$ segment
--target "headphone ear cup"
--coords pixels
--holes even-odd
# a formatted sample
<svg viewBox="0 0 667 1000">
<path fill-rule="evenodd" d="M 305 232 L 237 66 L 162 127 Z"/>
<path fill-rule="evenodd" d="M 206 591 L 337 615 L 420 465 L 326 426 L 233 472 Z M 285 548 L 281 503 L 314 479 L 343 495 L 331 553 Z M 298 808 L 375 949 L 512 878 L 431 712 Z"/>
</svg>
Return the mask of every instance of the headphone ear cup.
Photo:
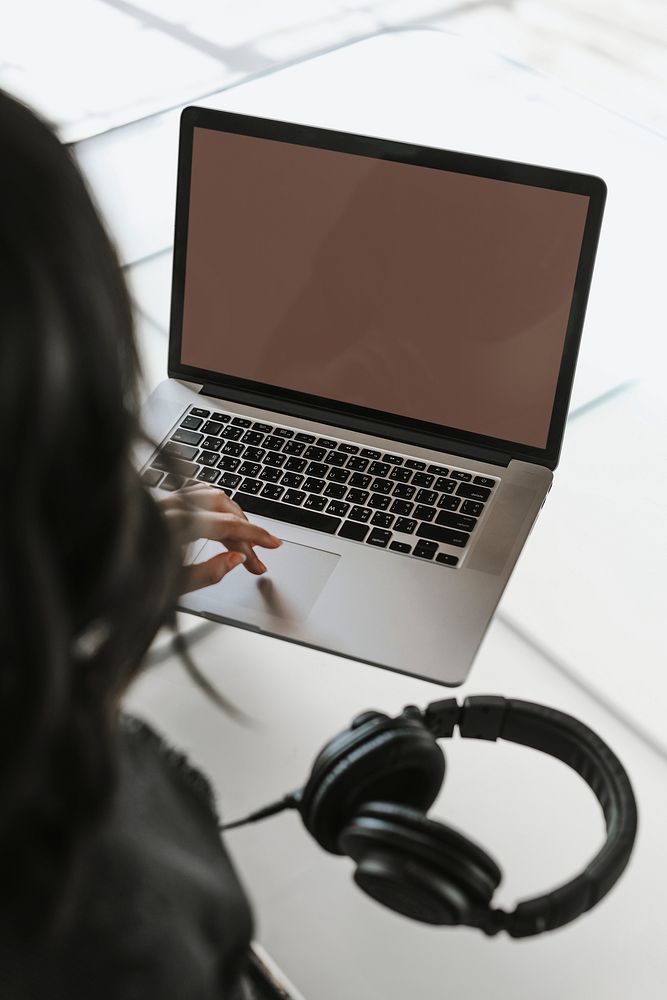
<svg viewBox="0 0 667 1000">
<path fill-rule="evenodd" d="M 332 853 L 341 853 L 338 843 L 340 830 L 363 802 L 376 799 L 385 799 L 424 811 L 428 809 L 440 790 L 445 772 L 445 759 L 442 749 L 420 721 L 402 716 L 392 719 L 378 714 L 368 718 L 355 728 L 340 734 L 327 744 L 318 756 L 303 792 L 299 809 L 306 827 L 323 848 Z"/>
<path fill-rule="evenodd" d="M 410 918 L 433 924 L 454 924 L 475 922 L 475 915 L 487 910 L 502 877 L 499 867 L 483 849 L 450 827 L 428 819 L 415 810 L 382 802 L 374 802 L 363 805 L 341 832 L 338 848 L 357 862 L 354 878 L 362 890 L 382 904 Z"/>
</svg>

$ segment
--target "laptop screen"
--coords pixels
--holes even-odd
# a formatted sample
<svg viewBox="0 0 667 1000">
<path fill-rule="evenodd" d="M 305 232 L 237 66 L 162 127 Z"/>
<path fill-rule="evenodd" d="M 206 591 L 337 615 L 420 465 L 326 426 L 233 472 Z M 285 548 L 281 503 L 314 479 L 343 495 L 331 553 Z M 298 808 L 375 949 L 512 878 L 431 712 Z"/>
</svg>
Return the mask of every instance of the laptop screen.
<svg viewBox="0 0 667 1000">
<path fill-rule="evenodd" d="M 194 127 L 180 361 L 187 366 L 535 448 L 546 447 L 589 203 L 587 195 L 269 139 Z"/>
</svg>

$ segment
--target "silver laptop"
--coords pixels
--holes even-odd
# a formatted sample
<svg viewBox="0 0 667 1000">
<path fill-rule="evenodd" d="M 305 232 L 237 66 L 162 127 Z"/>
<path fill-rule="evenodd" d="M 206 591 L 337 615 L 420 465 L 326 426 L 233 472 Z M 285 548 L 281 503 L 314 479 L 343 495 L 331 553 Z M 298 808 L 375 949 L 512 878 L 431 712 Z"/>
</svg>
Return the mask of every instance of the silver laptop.
<svg viewBox="0 0 667 1000">
<path fill-rule="evenodd" d="M 255 519 L 285 541 L 279 550 L 260 550 L 269 572 L 259 578 L 239 568 L 218 584 L 182 598 L 183 610 L 447 685 L 462 683 L 549 489 L 559 455 L 605 198 L 605 184 L 596 177 L 224 112 L 188 107 L 181 120 L 168 377 L 145 406 L 145 426 L 160 450 L 141 454 L 146 484 L 160 493 L 200 480 L 227 492 Z M 213 556 L 218 544 L 201 540 L 192 551 L 196 562 Z"/>
</svg>

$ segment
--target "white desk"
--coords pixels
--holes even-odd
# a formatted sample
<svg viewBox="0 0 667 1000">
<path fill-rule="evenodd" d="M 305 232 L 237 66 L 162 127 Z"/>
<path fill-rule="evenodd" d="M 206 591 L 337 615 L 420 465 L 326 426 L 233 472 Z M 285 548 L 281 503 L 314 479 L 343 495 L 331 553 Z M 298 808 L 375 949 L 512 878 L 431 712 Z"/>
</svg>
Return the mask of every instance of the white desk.
<svg viewBox="0 0 667 1000">
<path fill-rule="evenodd" d="M 488 691 L 545 701 L 578 715 L 607 738 L 628 766 L 639 796 L 641 829 L 630 871 L 601 907 L 572 927 L 532 942 L 489 941 L 475 931 L 426 929 L 381 910 L 350 885 L 349 863 L 323 855 L 307 838 L 292 814 L 230 836 L 229 841 L 257 907 L 260 940 L 309 1000 L 472 997 L 628 1000 L 662 998 L 667 977 L 664 846 L 667 824 L 665 755 L 650 748 L 664 741 L 661 703 L 665 688 L 662 622 L 666 529 L 651 489 L 642 490 L 642 534 L 648 521 L 654 534 L 611 548 L 608 537 L 627 510 L 620 492 L 637 466 L 664 487 L 664 424 L 641 384 L 571 421 L 554 488 L 463 693 Z M 610 196 L 583 343 L 579 401 L 591 400 L 631 377 L 642 377 L 665 358 L 656 344 L 662 306 L 661 227 L 654 208 L 665 171 L 665 142 L 539 77 L 446 34 L 412 32 L 378 37 L 220 95 L 212 106 L 600 173 L 609 182 Z M 395 710 L 408 701 L 422 703 L 443 693 L 433 686 L 220 625 L 196 649 L 197 658 L 226 693 L 261 723 L 252 733 L 227 721 L 202 699 L 172 661 L 146 675 L 129 700 L 190 752 L 213 776 L 229 818 L 300 784 L 319 745 L 365 706 Z M 450 772 L 435 813 L 475 836 L 497 856 L 508 874 L 498 899 L 503 906 L 566 878 L 591 854 L 602 837 L 600 815 L 583 784 L 555 763 L 514 747 L 453 745 Z M 88 142 L 78 151 L 129 262 L 170 245 L 177 118 L 167 115 L 118 135 Z M 134 268 L 135 295 L 158 325 L 147 327 L 153 376 L 167 300 L 167 257 Z M 605 708 L 605 703 L 630 717 L 635 733 Z M 604 477 L 618 481 L 612 501 L 601 487 Z M 642 655 L 628 665 L 634 637 Z M 618 439 L 639 452 L 618 453 Z M 573 523 L 578 533 L 576 549 L 570 542 Z M 639 636 L 627 608 L 643 627 Z"/>
</svg>

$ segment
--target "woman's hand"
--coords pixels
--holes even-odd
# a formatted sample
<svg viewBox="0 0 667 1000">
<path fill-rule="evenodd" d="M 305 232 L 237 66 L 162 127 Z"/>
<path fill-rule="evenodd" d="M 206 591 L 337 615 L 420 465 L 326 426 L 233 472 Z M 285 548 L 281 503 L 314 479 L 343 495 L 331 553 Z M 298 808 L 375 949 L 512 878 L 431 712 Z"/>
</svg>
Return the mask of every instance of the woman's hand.
<svg viewBox="0 0 667 1000">
<path fill-rule="evenodd" d="M 202 484 L 180 490 L 160 502 L 161 506 L 170 525 L 183 545 L 200 538 L 221 542 L 229 551 L 221 553 L 204 562 L 184 567 L 184 579 L 182 594 L 215 584 L 234 568 L 244 562 L 248 571 L 256 575 L 265 573 L 267 568 L 254 551 L 256 545 L 269 548 L 277 548 L 282 544 L 281 540 L 257 525 L 250 523 L 239 505 L 233 501 L 222 491 Z"/>
</svg>

